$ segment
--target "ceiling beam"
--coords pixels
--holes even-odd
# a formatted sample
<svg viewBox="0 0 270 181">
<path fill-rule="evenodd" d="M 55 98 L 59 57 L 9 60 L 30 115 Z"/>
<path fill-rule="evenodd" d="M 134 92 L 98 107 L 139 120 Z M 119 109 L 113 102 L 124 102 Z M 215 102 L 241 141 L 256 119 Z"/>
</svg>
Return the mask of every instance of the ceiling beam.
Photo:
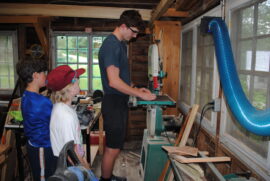
<svg viewBox="0 0 270 181">
<path fill-rule="evenodd" d="M 49 49 L 48 40 L 42 26 L 38 23 L 34 23 L 34 26 L 39 39 L 42 46 L 44 50 L 46 56 L 47 54 L 47 57 L 49 53 Z"/>
<path fill-rule="evenodd" d="M 153 24 L 154 21 L 159 19 L 166 11 L 167 13 L 167 10 L 171 7 L 175 0 L 161 0 L 156 9 L 154 10 L 153 10 L 151 18 L 150 24 Z"/>
<path fill-rule="evenodd" d="M 34 15 L 51 16 L 74 17 L 96 18 L 115 19 L 119 19 L 120 15 L 125 10 L 133 9 L 131 8 L 125 8 L 109 7 L 93 6 L 89 6 L 67 5 L 63 5 L 41 4 L 25 4 L 19 3 L 21 4 L 7 3 L 0 3 L 0 15 Z M 142 16 L 143 20 L 148 21 L 150 20 L 151 14 L 151 10 L 145 9 L 134 9 L 139 11 Z"/>
<path fill-rule="evenodd" d="M 176 0 L 175 5 L 175 9 L 178 10 L 186 11 L 198 6 L 201 6 L 204 0 Z"/>
<path fill-rule="evenodd" d="M 176 11 L 176 9 L 174 8 L 170 8 L 166 11 L 168 12 L 166 12 L 161 16 L 168 17 L 188 17 L 189 16 L 189 12 L 185 11 Z"/>
<path fill-rule="evenodd" d="M 22 24 L 35 23 L 39 23 L 44 24 L 46 22 L 45 26 L 46 25 L 50 24 L 48 23 L 50 19 L 50 17 L 46 16 L 1 16 L 0 14 L 0 23 L 8 23 L 12 24 L 15 23 Z"/>
</svg>

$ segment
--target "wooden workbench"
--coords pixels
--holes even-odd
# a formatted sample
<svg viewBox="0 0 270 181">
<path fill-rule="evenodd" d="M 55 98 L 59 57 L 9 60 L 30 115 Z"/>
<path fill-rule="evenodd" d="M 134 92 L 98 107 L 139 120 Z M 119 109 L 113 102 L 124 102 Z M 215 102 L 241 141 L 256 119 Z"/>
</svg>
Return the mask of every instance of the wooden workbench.
<svg viewBox="0 0 270 181">
<path fill-rule="evenodd" d="M 103 154 L 103 120 L 101 114 L 101 103 L 98 103 L 93 105 L 95 112 L 94 118 L 91 120 L 87 126 L 81 126 L 82 133 L 85 141 L 86 151 L 86 155 L 87 161 L 91 166 L 97 153 L 99 150 L 99 154 Z M 91 145 L 90 140 L 90 135 L 91 131 L 96 123 L 99 121 L 99 145 Z"/>
</svg>

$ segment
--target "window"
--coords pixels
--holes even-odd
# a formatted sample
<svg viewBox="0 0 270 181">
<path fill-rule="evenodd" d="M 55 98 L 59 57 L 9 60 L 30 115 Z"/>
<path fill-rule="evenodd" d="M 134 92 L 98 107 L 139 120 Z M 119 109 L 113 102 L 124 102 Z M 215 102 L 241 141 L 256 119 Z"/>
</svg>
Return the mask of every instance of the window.
<svg viewBox="0 0 270 181">
<path fill-rule="evenodd" d="M 258 109 L 267 109 L 270 105 L 270 29 L 270 0 L 258 2 L 247 7 L 242 8 L 236 11 L 235 12 L 233 17 L 234 25 L 233 29 L 235 33 L 232 35 L 235 41 L 235 55 L 239 77 L 244 91 L 250 102 Z M 269 137 L 265 137 L 252 134 L 240 126 L 230 113 L 227 118 L 226 133 L 242 143 L 252 151 L 263 159 L 267 159 L 269 148 Z"/>
<path fill-rule="evenodd" d="M 97 89 L 102 90 L 102 85 L 100 71 L 98 61 L 98 56 L 99 48 L 101 47 L 102 43 L 106 37 L 104 36 L 93 36 L 92 41 L 92 74 L 92 86 L 94 89 L 95 90 Z"/>
<path fill-rule="evenodd" d="M 10 93 L 10 91 L 14 89 L 15 83 L 15 68 L 17 60 L 17 55 L 16 50 L 17 52 L 16 43 L 16 32 L 0 32 L 0 89 L 1 93 Z"/>
<path fill-rule="evenodd" d="M 197 30 L 198 33 L 197 38 L 198 38 L 197 43 L 197 51 L 196 72 L 196 84 L 195 103 L 201 106 L 199 109 L 201 111 L 204 105 L 213 100 L 212 96 L 213 92 L 212 89 L 213 81 L 214 59 L 214 50 L 215 52 L 214 46 L 213 39 L 211 35 L 205 35 L 203 36 L 200 32 L 199 26 Z M 211 113 L 209 110 L 206 114 L 206 117 L 210 120 Z"/>
<path fill-rule="evenodd" d="M 182 49 L 181 68 L 181 72 L 180 91 L 180 95 L 181 101 L 182 101 L 188 105 L 192 104 L 191 103 L 191 81 L 192 63 L 192 44 L 193 32 L 194 31 L 190 30 L 184 33 L 183 34 Z"/>
<path fill-rule="evenodd" d="M 55 33 L 55 67 L 61 65 L 68 65 L 74 69 L 83 68 L 87 71 L 80 76 L 80 88 L 83 90 L 89 90 L 93 91 L 98 89 L 102 90 L 101 78 L 100 73 L 98 62 L 98 55 L 99 49 L 103 41 L 106 37 L 106 35 L 91 35 L 84 33 Z"/>
</svg>

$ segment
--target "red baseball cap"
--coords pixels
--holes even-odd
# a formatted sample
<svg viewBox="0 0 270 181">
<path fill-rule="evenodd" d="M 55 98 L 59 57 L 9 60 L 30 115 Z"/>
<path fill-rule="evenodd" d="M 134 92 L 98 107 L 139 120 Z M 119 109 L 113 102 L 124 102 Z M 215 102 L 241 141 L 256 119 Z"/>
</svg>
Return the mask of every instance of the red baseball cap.
<svg viewBox="0 0 270 181">
<path fill-rule="evenodd" d="M 62 89 L 72 82 L 73 79 L 75 78 L 79 78 L 79 76 L 85 72 L 85 69 L 81 68 L 76 70 L 74 70 L 67 65 L 61 65 L 52 70 L 47 76 L 46 84 L 47 88 L 48 88 L 54 91 L 58 91 Z"/>
</svg>

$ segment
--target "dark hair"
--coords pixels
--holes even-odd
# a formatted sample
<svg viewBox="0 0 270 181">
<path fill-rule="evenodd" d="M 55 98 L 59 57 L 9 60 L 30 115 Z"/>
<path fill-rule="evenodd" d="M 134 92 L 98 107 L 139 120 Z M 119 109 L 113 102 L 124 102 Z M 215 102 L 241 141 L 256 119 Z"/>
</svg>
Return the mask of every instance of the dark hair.
<svg viewBox="0 0 270 181">
<path fill-rule="evenodd" d="M 123 12 L 120 16 L 119 23 L 118 21 L 118 26 L 122 25 L 123 24 L 124 24 L 129 27 L 136 27 L 141 30 L 145 29 L 144 28 L 144 23 L 140 14 L 137 10 L 127 10 Z"/>
<path fill-rule="evenodd" d="M 17 63 L 16 68 L 17 73 L 23 82 L 27 84 L 33 81 L 33 73 L 38 72 L 36 73 L 44 72 L 48 70 L 47 63 L 45 60 L 24 60 Z"/>
</svg>

